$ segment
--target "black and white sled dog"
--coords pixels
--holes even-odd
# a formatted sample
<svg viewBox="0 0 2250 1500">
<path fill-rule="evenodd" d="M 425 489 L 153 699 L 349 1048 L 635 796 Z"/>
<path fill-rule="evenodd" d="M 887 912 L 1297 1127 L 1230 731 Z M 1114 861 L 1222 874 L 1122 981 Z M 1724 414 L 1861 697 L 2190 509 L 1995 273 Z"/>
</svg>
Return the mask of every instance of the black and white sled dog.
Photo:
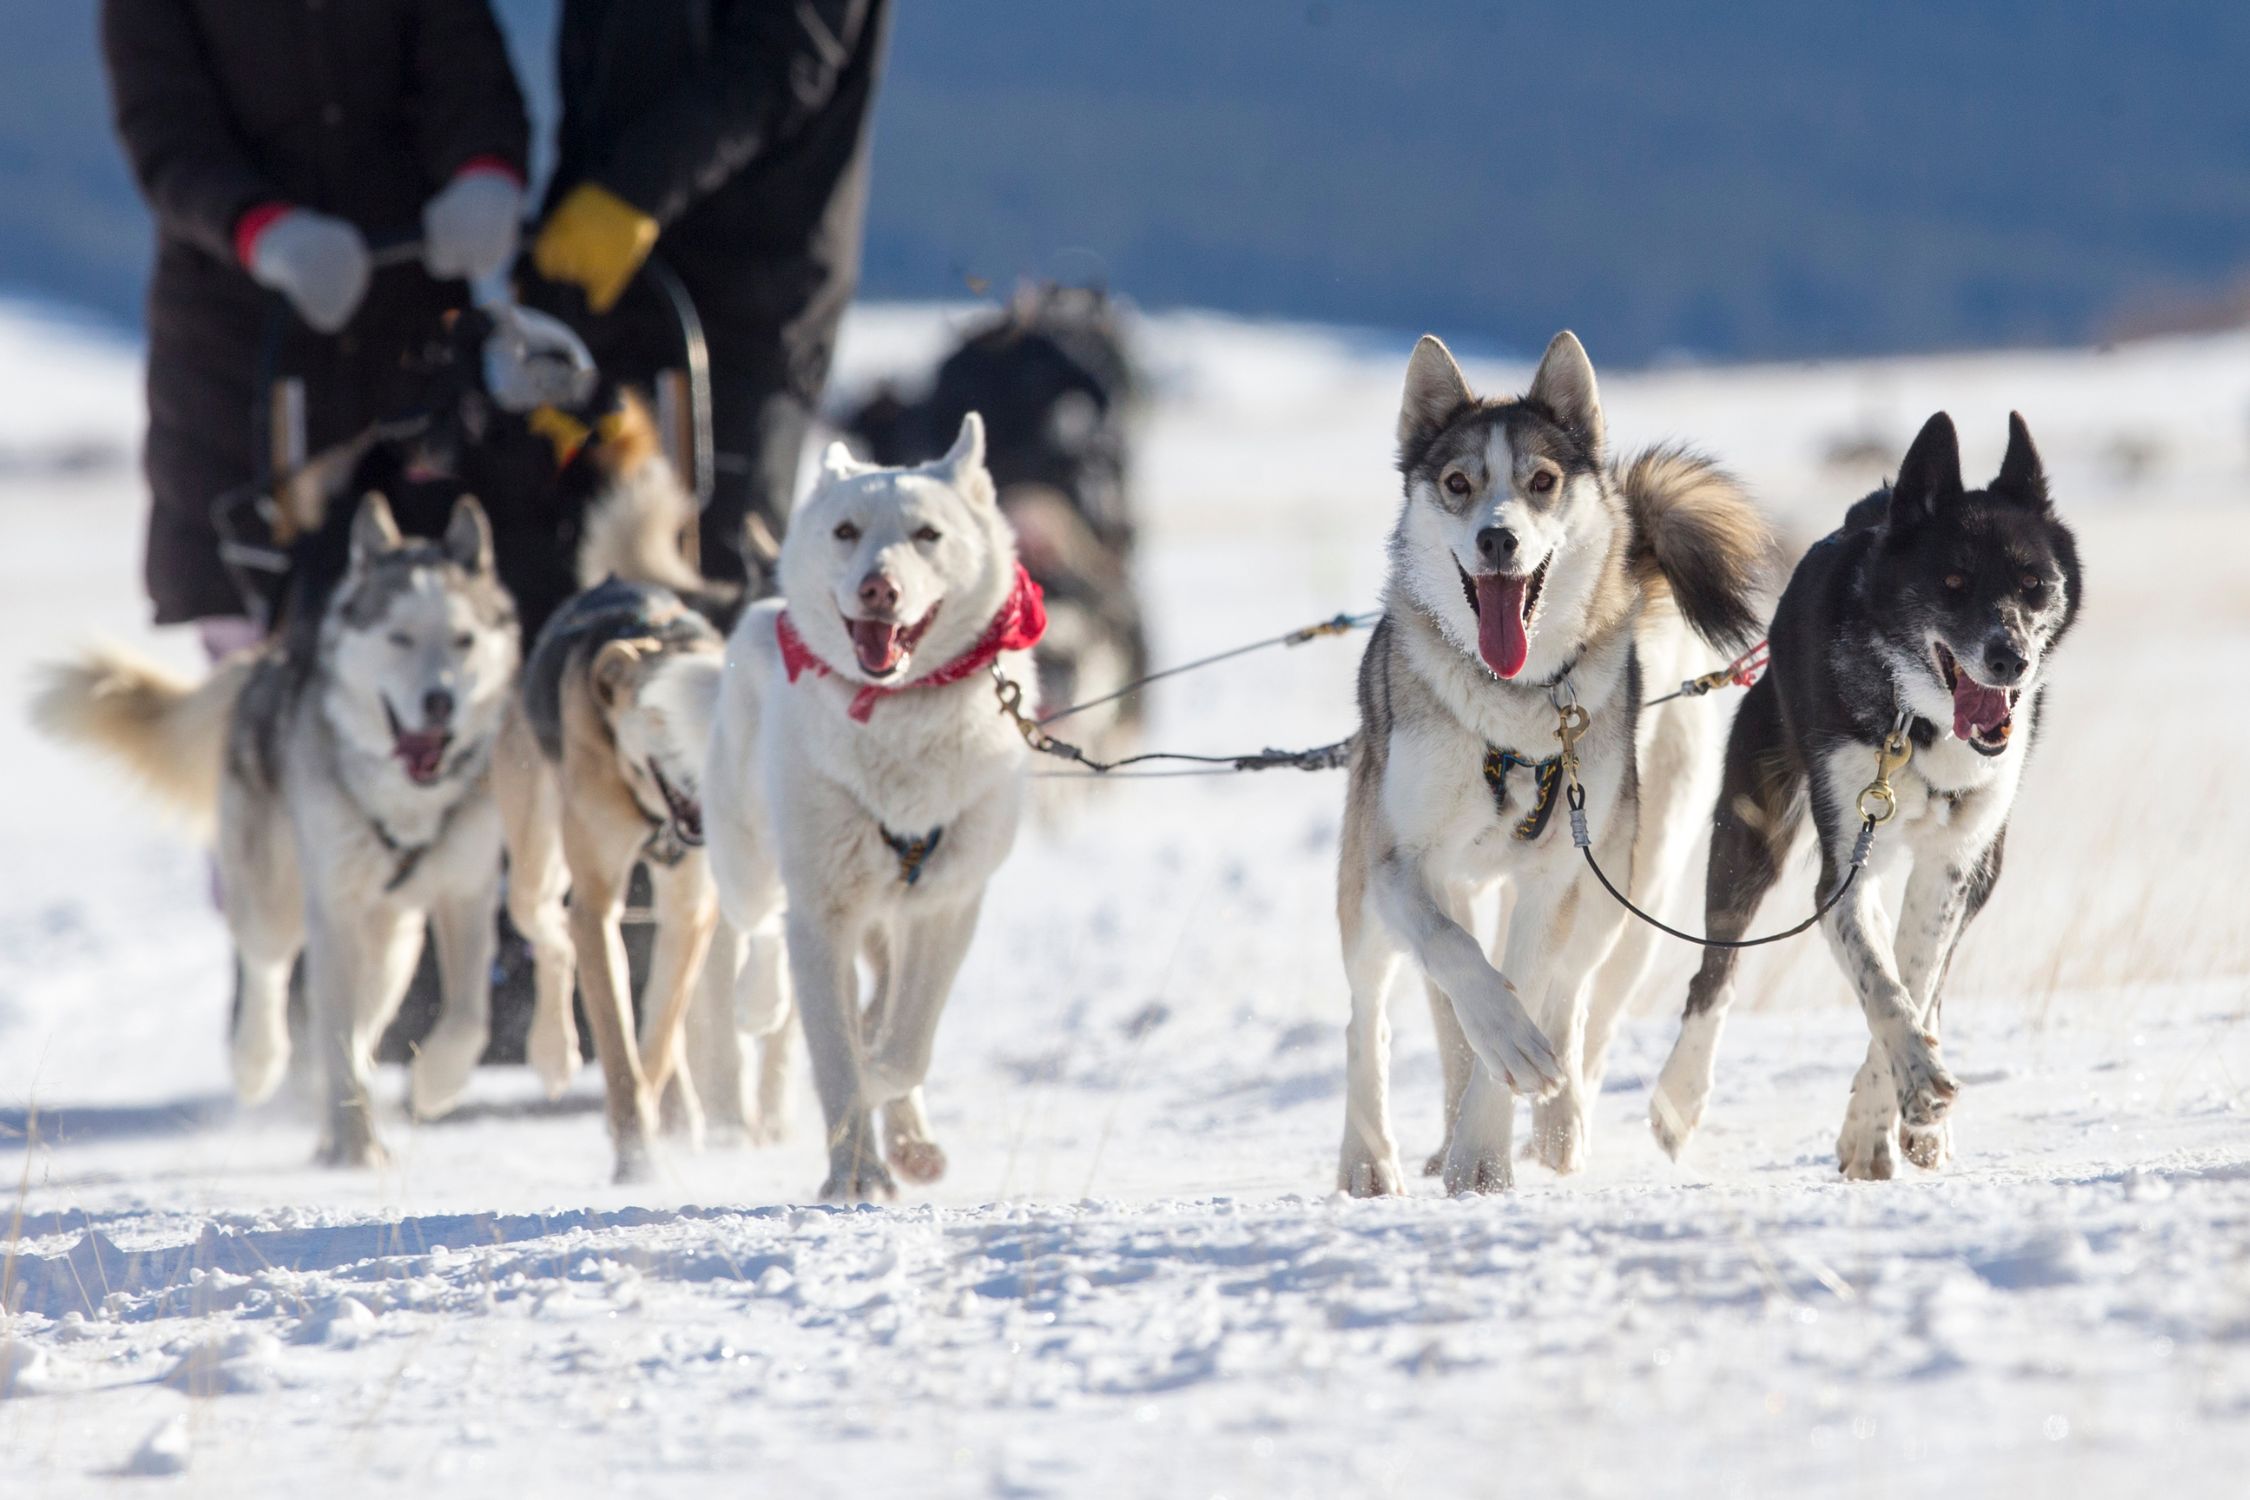
<svg viewBox="0 0 2250 1500">
<path fill-rule="evenodd" d="M 785 1025 L 793 987 L 828 1128 L 827 1198 L 861 1199 L 895 1191 L 893 1172 L 919 1182 L 937 1178 L 946 1160 L 931 1136 L 921 1097 L 938 1021 L 973 932 L 986 884 L 1013 844 L 1024 799 L 1026 742 L 996 704 L 992 666 L 1023 685 L 1045 620 L 1038 588 L 1020 567 L 985 464 L 981 418 L 968 414 L 950 451 L 936 462 L 902 470 L 858 464 L 840 442 L 829 447 L 814 489 L 793 517 L 778 563 L 783 598 L 751 606 L 731 634 L 703 780 L 707 854 L 732 952 L 716 947 L 711 963 L 739 975 L 738 1013 L 754 1035 Z M 863 957 L 874 972 L 875 993 L 863 1009 L 857 965 Z M 782 983 L 776 928 L 785 933 L 789 985 Z"/>
<path fill-rule="evenodd" d="M 441 1019 L 413 1060 L 410 1095 L 417 1115 L 438 1116 L 455 1104 L 487 1042 L 502 827 L 491 792 L 491 759 L 520 655 L 515 607 L 495 572 L 491 532 L 476 500 L 457 501 L 441 541 L 402 538 L 383 497 L 369 494 L 353 519 L 348 567 L 324 609 L 269 645 L 231 659 L 196 686 L 122 653 L 100 652 L 53 672 L 33 708 L 48 731 L 110 752 L 193 815 L 215 814 L 221 899 L 237 951 L 243 996 L 232 1055 L 238 1092 L 249 1103 L 269 1097 L 283 1077 L 291 1046 L 285 1017 L 291 969 L 302 950 L 314 1040 L 326 1078 L 321 1160 L 344 1166 L 382 1161 L 368 1088 L 375 1044 L 399 1004 L 420 953 L 425 921 L 435 934 L 443 996 Z"/>
<path fill-rule="evenodd" d="M 1712 705 L 1690 697 L 1642 714 L 1642 680 L 1678 681 L 1698 671 L 1695 637 L 1726 650 L 1752 632 L 1770 533 L 1740 488 L 1709 461 L 1678 448 L 1651 449 L 1620 469 L 1609 464 L 1594 370 L 1576 337 L 1557 334 L 1524 398 L 1478 398 L 1441 342 L 1425 336 L 1410 358 L 1398 428 L 1405 498 L 1391 541 L 1384 614 L 1363 657 L 1337 902 L 1352 1000 L 1340 1188 L 1359 1196 L 1404 1190 L 1389 1112 L 1386 994 L 1400 957 L 1411 957 L 1425 974 L 1445 1060 L 1448 1142 L 1431 1164 L 1450 1191 L 1497 1191 L 1511 1185 L 1512 1090 L 1534 1096 L 1535 1152 L 1559 1172 L 1582 1164 L 1587 1108 L 1619 1010 L 1641 976 L 1647 945 L 1614 949 L 1624 914 L 1588 877 L 1569 834 L 1559 722 L 1572 706 L 1588 716 L 1577 749 L 1594 854 L 1644 905 L 1655 900 L 1694 834 L 1698 780 L 1716 772 L 1720 739 Z M 1500 969 L 1471 932 L 1471 902 L 1499 880 L 1515 888 Z"/>
<path fill-rule="evenodd" d="M 1770 633 L 1771 670 L 1746 696 L 1731 733 L 1713 827 L 1706 895 L 1709 935 L 1739 939 L 1775 881 L 1809 806 L 1820 849 L 1820 892 L 1832 892 L 1847 869 L 1861 825 L 1859 793 L 1873 778 L 1878 748 L 1903 718 L 1912 744 L 1911 762 L 1893 779 L 1898 812 L 1878 830 L 1868 872 L 1910 861 L 1894 934 L 1876 884 L 1864 873 L 1823 920 L 1826 936 L 1865 1011 L 1873 1041 L 1854 1082 L 1837 1149 L 1845 1177 L 1891 1178 L 1897 1149 L 1923 1168 L 1940 1167 L 1953 1151 L 1948 1113 L 1958 1087 L 1939 1059 L 1937 1032 L 1944 977 L 1965 927 L 1984 906 L 1998 877 L 2009 814 L 2040 718 L 2043 667 L 2079 609 L 2082 582 L 2073 534 L 2053 512 L 2044 468 L 2022 417 L 2013 414 L 2003 464 L 1989 488 L 1964 489 L 1955 426 L 1943 412 L 1931 417 L 1909 449 L 1893 485 L 1854 504 L 1841 528 L 1808 551 L 1783 594 Z M 1676 1158 L 1704 1116 L 1737 953 L 1713 948 L 1690 983 L 1681 1033 L 1659 1080 L 1650 1115 L 1659 1143 Z"/>
</svg>

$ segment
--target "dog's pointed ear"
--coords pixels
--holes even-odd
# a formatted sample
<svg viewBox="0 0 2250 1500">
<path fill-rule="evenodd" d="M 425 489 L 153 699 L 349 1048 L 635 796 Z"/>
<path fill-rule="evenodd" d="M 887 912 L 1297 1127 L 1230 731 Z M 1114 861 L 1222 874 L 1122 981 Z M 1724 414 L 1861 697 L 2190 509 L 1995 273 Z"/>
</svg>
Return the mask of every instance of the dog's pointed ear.
<svg viewBox="0 0 2250 1500">
<path fill-rule="evenodd" d="M 1601 457 L 1606 435 L 1594 369 L 1584 347 L 1573 332 L 1564 329 L 1551 340 L 1527 394 L 1529 399 L 1547 407 L 1565 429 L 1574 434 L 1598 463 Z"/>
<path fill-rule="evenodd" d="M 480 575 L 491 572 L 494 562 L 494 546 L 490 523 L 480 502 L 473 496 L 464 495 L 457 499 L 451 512 L 442 545 L 448 559 L 468 572 Z"/>
<path fill-rule="evenodd" d="M 2044 509 L 2051 503 L 2042 460 L 2033 442 L 2024 418 L 2017 412 L 2011 412 L 2009 419 L 2009 439 L 1999 472 L 1991 487 L 2028 504 Z"/>
<path fill-rule="evenodd" d="M 1909 447 L 1893 485 L 1889 511 L 1890 524 L 1894 530 L 1908 529 L 1932 518 L 1962 496 L 1962 484 L 1957 429 L 1948 413 L 1940 411 L 1930 417 Z"/>
<path fill-rule="evenodd" d="M 1424 334 L 1416 344 L 1407 367 L 1398 420 L 1398 438 L 1402 453 L 1417 448 L 1434 437 L 1451 417 L 1476 399 L 1448 348 L 1433 334 Z"/>
<path fill-rule="evenodd" d="M 364 567 L 375 558 L 401 546 L 402 536 L 388 501 L 379 491 L 369 491 L 363 497 L 353 520 L 350 535 L 350 566 L 355 569 Z"/>
<path fill-rule="evenodd" d="M 984 422 L 980 414 L 972 409 L 964 414 L 957 436 L 951 448 L 935 467 L 956 491 L 971 501 L 989 505 L 996 503 L 995 487 L 986 466 L 986 442 Z"/>
<path fill-rule="evenodd" d="M 876 466 L 863 463 L 854 454 L 845 441 L 838 439 L 831 442 L 823 452 L 820 465 L 822 478 L 827 481 L 845 480 L 866 473 Z"/>
<path fill-rule="evenodd" d="M 659 643 L 650 638 L 614 639 L 604 644 L 596 654 L 589 670 L 589 680 L 596 699 L 605 708 L 615 707 L 643 657 L 657 649 Z"/>
</svg>

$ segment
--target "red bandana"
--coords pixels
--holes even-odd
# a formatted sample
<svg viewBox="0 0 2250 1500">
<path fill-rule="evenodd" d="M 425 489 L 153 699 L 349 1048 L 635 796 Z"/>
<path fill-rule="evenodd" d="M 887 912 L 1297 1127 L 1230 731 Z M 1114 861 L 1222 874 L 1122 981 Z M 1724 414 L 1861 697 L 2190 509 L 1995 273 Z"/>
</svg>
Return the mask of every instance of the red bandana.
<svg viewBox="0 0 2250 1500">
<path fill-rule="evenodd" d="M 1042 590 L 1018 562 L 1014 587 L 979 640 L 969 650 L 929 675 L 894 686 L 871 684 L 861 686 L 850 702 L 848 714 L 855 722 L 867 723 L 877 702 L 901 692 L 956 683 L 980 671 L 1004 652 L 1028 649 L 1041 638 L 1047 625 Z M 807 647 L 783 611 L 776 619 L 776 636 L 789 682 L 793 683 L 807 669 L 824 678 L 834 670 Z"/>
</svg>

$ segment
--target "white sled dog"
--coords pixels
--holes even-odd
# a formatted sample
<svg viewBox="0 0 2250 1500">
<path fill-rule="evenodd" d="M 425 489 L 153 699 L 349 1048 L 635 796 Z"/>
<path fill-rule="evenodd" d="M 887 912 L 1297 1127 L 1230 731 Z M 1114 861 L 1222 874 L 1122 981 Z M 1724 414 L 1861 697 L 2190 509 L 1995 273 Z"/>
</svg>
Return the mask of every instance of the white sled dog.
<svg viewBox="0 0 2250 1500">
<path fill-rule="evenodd" d="M 1715 709 L 1692 696 L 1643 714 L 1643 677 L 1665 686 L 1695 673 L 1696 640 L 1729 650 L 1757 627 L 1754 600 L 1771 543 L 1765 524 L 1733 481 L 1705 459 L 1675 447 L 1648 451 L 1620 469 L 1608 464 L 1595 373 L 1577 338 L 1565 331 L 1554 338 L 1524 398 L 1478 398 L 1441 341 L 1425 335 L 1409 361 L 1398 428 L 1405 497 L 1391 541 L 1384 615 L 1364 654 L 1339 874 L 1338 912 L 1352 1001 L 1339 1187 L 1361 1197 L 1404 1191 L 1389 1111 L 1387 990 L 1402 955 L 1423 969 L 1445 1063 L 1447 1142 L 1430 1164 L 1449 1192 L 1506 1190 L 1512 1183 L 1513 1090 L 1534 1096 L 1534 1153 L 1559 1173 L 1583 1164 L 1587 1110 L 1620 1009 L 1644 973 L 1649 943 L 1617 944 L 1625 913 L 1587 874 L 1570 834 L 1560 726 L 1566 709 L 1585 713 L 1579 768 L 1594 856 L 1644 907 L 1659 900 L 1690 842 L 1721 752 Z M 1470 931 L 1472 901 L 1499 880 L 1515 892 L 1499 969 Z"/>
<path fill-rule="evenodd" d="M 217 803 L 217 859 L 223 904 L 240 963 L 241 1003 L 232 1058 L 238 1092 L 247 1103 L 268 1098 L 284 1076 L 290 1046 L 285 1016 L 291 968 L 303 950 L 312 1030 L 326 1078 L 321 1160 L 334 1165 L 377 1165 L 384 1159 L 368 1096 L 374 1046 L 398 1006 L 418 959 L 426 920 L 437 940 L 443 1016 L 414 1059 L 410 1093 L 416 1114 L 435 1117 L 455 1104 L 486 1044 L 502 830 L 490 788 L 490 762 L 519 655 L 515 607 L 495 575 L 489 526 L 475 499 L 458 501 L 441 543 L 402 539 L 384 499 L 369 494 L 353 519 L 348 570 L 323 611 L 281 641 L 231 660 L 195 687 L 120 653 L 102 652 L 53 672 L 33 710 L 48 731 L 111 752 L 189 812 L 206 818 Z"/>
<path fill-rule="evenodd" d="M 935 1180 L 946 1160 L 930 1134 L 921 1092 L 941 1011 L 972 935 L 986 884 L 1012 845 L 1024 801 L 1025 742 L 995 704 L 992 665 L 1020 684 L 1032 681 L 1029 651 L 1045 625 L 1039 591 L 1019 566 L 984 463 L 982 419 L 971 412 L 943 460 L 902 470 L 859 464 L 840 442 L 828 448 L 814 492 L 793 517 L 779 562 L 782 598 L 751 607 L 732 634 L 703 782 L 708 860 L 728 927 L 749 938 L 739 977 L 741 1015 L 784 1025 L 790 1004 L 772 934 L 777 916 L 826 1123 L 830 1165 L 822 1196 L 852 1200 L 896 1193 L 893 1171 L 914 1181 Z M 874 973 L 874 994 L 863 1010 L 856 964 L 864 956 Z"/>
</svg>

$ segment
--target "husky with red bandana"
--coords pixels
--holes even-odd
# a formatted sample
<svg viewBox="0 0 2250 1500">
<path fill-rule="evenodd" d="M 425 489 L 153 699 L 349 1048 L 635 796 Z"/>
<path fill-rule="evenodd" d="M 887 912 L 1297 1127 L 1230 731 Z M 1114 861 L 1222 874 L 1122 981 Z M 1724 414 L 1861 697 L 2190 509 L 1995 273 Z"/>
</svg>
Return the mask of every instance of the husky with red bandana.
<svg viewBox="0 0 2250 1500">
<path fill-rule="evenodd" d="M 1710 936 L 1739 938 L 1773 886 L 1808 809 L 1818 835 L 1822 894 L 1836 889 L 1860 833 L 1859 791 L 1872 779 L 1878 746 L 1903 719 L 1913 758 L 1894 778 L 1898 809 L 1876 836 L 1872 869 L 1910 865 L 1894 927 L 1875 880 L 1858 878 L 1822 923 L 1872 1032 L 1838 1141 L 1839 1170 L 1849 1178 L 1891 1178 L 1900 1152 L 1921 1168 L 1940 1167 L 1953 1153 L 1949 1113 L 1958 1085 L 1937 1054 L 1942 985 L 1955 946 L 1997 883 L 2009 813 L 2041 714 L 2044 666 L 2075 618 L 2082 585 L 2073 534 L 2053 511 L 2043 464 L 2021 415 L 2012 415 L 1999 475 L 1983 490 L 1964 488 L 1956 428 L 1940 411 L 1911 444 L 1893 485 L 1856 503 L 1840 529 L 1809 550 L 1782 596 L 1771 630 L 1771 671 L 1748 692 L 1732 731 L 1712 831 L 1706 898 Z M 1650 1115 L 1659 1142 L 1676 1157 L 1700 1122 L 1710 1095 L 1718 1038 L 1733 993 L 1734 951 L 1709 949 L 1689 989 L 1681 1034 L 1659 1080 Z"/>
<path fill-rule="evenodd" d="M 1405 1190 L 1388 1104 L 1387 991 L 1404 957 L 1426 976 L 1445 1063 L 1447 1142 L 1426 1168 L 1453 1192 L 1502 1190 L 1511 1184 L 1514 1093 L 1533 1096 L 1534 1153 L 1555 1171 L 1574 1171 L 1585 1159 L 1586 1102 L 1597 1092 L 1606 1044 L 1650 952 L 1641 932 L 1620 942 L 1623 913 L 1590 879 L 1572 842 L 1557 725 L 1564 708 L 1586 715 L 1579 770 L 1594 853 L 1644 906 L 1655 904 L 1693 837 L 1721 743 L 1715 705 L 1691 695 L 1642 713 L 1643 682 L 1659 692 L 1729 654 L 1755 628 L 1768 529 L 1736 485 L 1710 462 L 1680 449 L 1657 449 L 1612 468 L 1593 367 L 1568 331 L 1555 337 L 1523 398 L 1478 397 L 1440 341 L 1425 336 L 1409 362 L 1398 427 L 1404 499 L 1393 534 L 1384 614 L 1363 660 L 1340 864 L 1338 911 L 1352 1001 L 1339 1187 L 1360 1196 Z M 1515 892 L 1499 967 L 1471 928 L 1475 899 L 1499 882 Z"/>
<path fill-rule="evenodd" d="M 910 469 L 860 465 L 840 442 L 827 450 L 815 489 L 793 517 L 778 565 L 782 597 L 747 610 L 732 633 L 703 780 L 707 856 L 725 923 L 706 973 L 735 976 L 737 1014 L 752 1033 L 772 1033 L 799 1011 L 826 1120 L 830 1162 L 823 1197 L 852 1200 L 895 1194 L 895 1175 L 926 1183 L 944 1172 L 945 1156 L 931 1136 L 922 1091 L 939 1017 L 974 929 L 986 884 L 1013 844 L 1024 801 L 1027 745 L 996 703 L 993 668 L 1020 685 L 1033 682 L 1030 652 L 1045 625 L 1041 595 L 1020 567 L 985 464 L 982 420 L 971 412 L 945 458 Z M 857 966 L 867 959 L 875 987 L 863 1004 Z"/>
</svg>

